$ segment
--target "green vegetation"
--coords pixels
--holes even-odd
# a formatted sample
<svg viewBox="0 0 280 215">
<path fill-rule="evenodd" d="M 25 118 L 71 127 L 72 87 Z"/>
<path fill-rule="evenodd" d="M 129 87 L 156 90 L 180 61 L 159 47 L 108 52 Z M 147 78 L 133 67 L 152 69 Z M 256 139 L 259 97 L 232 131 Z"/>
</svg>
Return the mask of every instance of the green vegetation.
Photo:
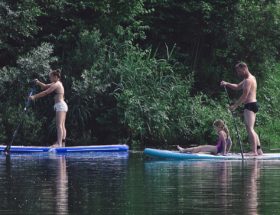
<svg viewBox="0 0 280 215">
<path fill-rule="evenodd" d="M 234 142 L 237 142 L 231 116 L 227 109 L 228 104 L 223 90 L 218 83 L 223 79 L 238 82 L 233 70 L 234 64 L 240 60 L 247 62 L 250 70 L 258 78 L 259 90 L 258 99 L 261 106 L 256 128 L 265 148 L 277 148 L 280 141 L 278 135 L 280 128 L 278 107 L 280 72 L 279 54 L 280 16 L 280 3 L 276 1 L 226 1 L 206 0 L 202 1 L 162 0 L 83 0 L 79 1 L 67 0 L 52 0 L 47 2 L 31 0 L 25 1 L 4 1 L 0 5 L 0 29 L 6 29 L 0 32 L 0 142 L 9 141 L 22 113 L 25 99 L 32 79 L 37 78 L 47 82 L 49 68 L 61 68 L 69 111 L 67 116 L 68 144 L 105 144 L 126 143 L 134 147 L 143 147 L 147 145 L 154 145 L 164 147 L 175 144 L 212 143 L 216 138 L 212 128 L 212 122 L 218 118 L 224 119 L 230 128 Z M 29 145 L 52 144 L 56 134 L 53 107 L 53 101 L 50 96 L 35 102 L 30 109 L 15 143 Z M 238 125 L 243 142 L 248 142 L 242 121 L 242 117 L 238 114 Z M 231 99 L 235 99 L 241 94 L 234 92 L 230 92 Z"/>
</svg>

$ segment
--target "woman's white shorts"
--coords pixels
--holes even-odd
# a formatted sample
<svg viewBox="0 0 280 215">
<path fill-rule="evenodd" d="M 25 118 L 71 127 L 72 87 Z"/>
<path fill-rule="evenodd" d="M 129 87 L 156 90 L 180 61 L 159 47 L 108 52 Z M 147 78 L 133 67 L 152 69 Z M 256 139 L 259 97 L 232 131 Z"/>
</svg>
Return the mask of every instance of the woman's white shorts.
<svg viewBox="0 0 280 215">
<path fill-rule="evenodd" d="M 65 101 L 61 101 L 56 103 L 55 102 L 54 109 L 56 112 L 67 112 L 68 111 L 68 107 Z"/>
</svg>

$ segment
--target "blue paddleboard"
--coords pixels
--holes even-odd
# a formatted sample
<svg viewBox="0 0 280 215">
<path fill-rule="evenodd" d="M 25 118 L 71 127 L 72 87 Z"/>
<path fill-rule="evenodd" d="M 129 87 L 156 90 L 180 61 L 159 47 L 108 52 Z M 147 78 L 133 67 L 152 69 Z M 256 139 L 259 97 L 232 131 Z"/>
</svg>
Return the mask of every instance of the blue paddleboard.
<svg viewBox="0 0 280 215">
<path fill-rule="evenodd" d="M 146 148 L 143 153 L 148 156 L 161 159 L 188 160 L 242 160 L 242 158 L 241 154 L 238 154 L 230 153 L 226 156 L 219 155 L 215 155 L 199 153 L 195 154 L 189 153 L 181 153 L 178 151 L 161 150 L 159 149 Z M 244 159 L 247 160 L 251 160 L 255 159 L 262 160 L 273 160 L 277 159 L 280 160 L 280 153 L 265 153 L 264 155 L 260 156 L 252 156 L 244 154 Z"/>
<path fill-rule="evenodd" d="M 51 147 L 31 146 L 11 146 L 10 151 L 12 153 L 57 153 L 59 154 L 77 152 L 81 153 L 84 152 L 115 152 L 128 151 L 129 147 L 126 145 L 92 145 L 88 146 L 79 146 L 59 147 L 55 148 Z M 6 145 L 0 145 L 0 152 L 1 152 L 5 151 Z"/>
</svg>

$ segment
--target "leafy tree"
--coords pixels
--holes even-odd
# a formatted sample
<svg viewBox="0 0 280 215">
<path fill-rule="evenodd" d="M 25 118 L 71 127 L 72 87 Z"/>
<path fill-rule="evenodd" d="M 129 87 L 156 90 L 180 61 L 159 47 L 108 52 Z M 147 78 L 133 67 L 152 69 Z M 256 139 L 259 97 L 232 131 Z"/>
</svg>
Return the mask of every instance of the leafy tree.
<svg viewBox="0 0 280 215">
<path fill-rule="evenodd" d="M 45 43 L 37 48 L 32 50 L 28 53 L 17 60 L 17 67 L 5 67 L 0 70 L 1 75 L 0 79 L 1 95 L 0 94 L 1 103 L 0 107 L 2 111 L 1 118 L 3 128 L 4 127 L 2 135 L 2 141 L 7 141 L 12 135 L 12 133 L 23 117 L 25 117 L 23 126 L 18 137 L 18 141 L 22 140 L 26 140 L 28 144 L 37 143 L 45 137 L 43 124 L 46 122 L 46 118 L 40 114 L 40 120 L 38 120 L 35 113 L 30 111 L 28 116 L 22 116 L 23 109 L 30 88 L 32 84 L 32 80 L 36 77 L 44 77 L 49 73 L 50 65 L 56 59 L 51 56 L 53 49 L 53 47 Z M 40 112 L 44 112 L 45 108 L 42 108 Z M 24 136 L 24 138 L 20 137 Z"/>
<path fill-rule="evenodd" d="M 41 10 L 37 3 L 33 0 L 19 1 L 8 1 L 4 0 L 0 2 L 0 28 L 2 29 L 0 33 L 0 67 L 14 63 L 19 55 L 25 52 L 28 46 L 27 44 L 30 44 L 39 30 L 40 28 L 37 24 L 37 19 L 41 14 Z"/>
<path fill-rule="evenodd" d="M 221 78 L 236 81 L 232 67 L 238 59 L 248 62 L 251 71 L 257 76 L 260 90 L 260 103 L 264 102 L 269 111 L 260 114 L 257 128 L 264 130 L 278 124 L 274 119 L 278 117 L 278 112 L 271 108 L 277 106 L 277 82 L 279 39 L 279 1 L 212 0 L 190 1 L 178 0 L 83 0 L 79 1 L 67 0 L 49 0 L 47 5 L 43 0 L 11 1 L 3 0 L 0 4 L 0 28 L 5 30 L 0 32 L 0 141 L 6 141 L 10 136 L 21 115 L 23 104 L 29 87 L 28 83 L 34 78 L 39 78 L 45 81 L 50 67 L 62 68 L 62 78 L 65 88 L 65 98 L 70 107 L 67 117 L 67 125 L 69 137 L 74 140 L 73 144 L 113 143 L 122 142 L 146 144 L 208 142 L 214 138 L 210 128 L 214 119 L 221 118 L 230 123 L 229 115 L 226 110 L 224 96 L 219 85 Z M 55 125 L 52 98 L 48 97 L 38 101 L 26 119 L 25 126 L 19 136 L 26 136 L 34 126 L 34 136 L 26 139 L 30 144 L 50 142 L 50 137 L 55 138 Z M 246 133 L 242 130 L 242 137 Z"/>
<path fill-rule="evenodd" d="M 232 72 L 234 64 L 238 61 L 242 60 L 247 62 L 258 77 L 263 78 L 264 73 L 276 59 L 278 55 L 279 43 L 279 24 L 279 3 L 275 1 L 245 1 L 241 0 L 237 1 L 228 0 L 224 1 L 211 0 L 197 1 L 188 1 L 178 0 L 174 1 L 164 0 L 157 0 L 148 2 L 147 7 L 153 9 L 153 13 L 149 16 L 143 18 L 150 27 L 147 38 L 149 43 L 153 45 L 160 55 L 165 54 L 165 43 L 172 47 L 175 43 L 177 48 L 175 54 L 177 59 L 190 67 L 194 74 L 196 85 L 195 91 L 206 91 L 212 95 L 219 91 L 218 82 L 223 78 L 233 78 Z"/>
</svg>

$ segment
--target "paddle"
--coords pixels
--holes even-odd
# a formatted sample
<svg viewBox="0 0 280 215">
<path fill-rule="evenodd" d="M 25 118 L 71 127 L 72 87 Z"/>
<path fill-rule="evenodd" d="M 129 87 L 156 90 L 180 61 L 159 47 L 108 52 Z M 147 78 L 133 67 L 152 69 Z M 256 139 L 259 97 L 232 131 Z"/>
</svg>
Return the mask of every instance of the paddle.
<svg viewBox="0 0 280 215">
<path fill-rule="evenodd" d="M 240 148 L 241 156 L 242 156 L 242 160 L 244 160 L 243 152 L 243 148 L 242 145 L 241 140 L 238 129 L 236 122 L 235 115 L 234 117 L 234 113 L 232 110 L 231 112 L 234 124 L 238 139 Z M 231 104 L 228 92 L 227 91 L 226 86 L 224 86 L 225 91 L 227 96 L 229 105 Z"/>
<path fill-rule="evenodd" d="M 12 139 L 8 145 L 7 143 L 7 145 L 3 152 L 4 152 L 5 155 L 9 155 L 11 146 L 12 145 L 17 134 L 23 122 L 24 117 L 22 117 L 19 124 L 18 125 L 16 129 L 13 134 Z M 30 99 L 27 99 L 25 103 L 24 112 L 25 115 L 27 111 L 27 109 L 30 105 L 31 101 Z M 30 90 L 29 94 L 28 95 L 28 96 L 32 96 L 35 91 L 35 86 L 33 86 Z"/>
</svg>

